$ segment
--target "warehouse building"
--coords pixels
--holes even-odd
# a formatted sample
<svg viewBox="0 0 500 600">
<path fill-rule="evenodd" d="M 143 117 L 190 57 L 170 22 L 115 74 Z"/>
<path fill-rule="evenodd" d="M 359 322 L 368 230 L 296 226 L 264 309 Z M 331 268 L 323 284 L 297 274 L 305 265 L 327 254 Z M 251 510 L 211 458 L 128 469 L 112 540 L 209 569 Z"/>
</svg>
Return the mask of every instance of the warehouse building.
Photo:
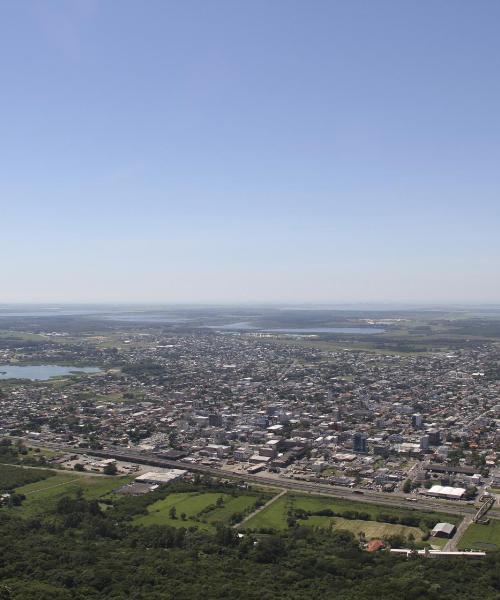
<svg viewBox="0 0 500 600">
<path fill-rule="evenodd" d="M 420 493 L 431 496 L 441 498 L 460 500 L 464 495 L 467 489 L 463 488 L 457 488 L 449 486 L 434 485 L 428 490 L 424 490 Z"/>
<path fill-rule="evenodd" d="M 148 472 L 141 475 L 135 478 L 135 482 L 142 483 L 158 484 L 160 485 L 169 483 L 177 480 L 183 477 L 187 472 L 186 470 L 174 469 L 166 469 L 160 472 Z"/>
<path fill-rule="evenodd" d="M 455 527 L 453 524 L 441 522 L 436 524 L 431 532 L 431 536 L 442 538 L 449 538 L 453 537 L 455 531 Z"/>
</svg>

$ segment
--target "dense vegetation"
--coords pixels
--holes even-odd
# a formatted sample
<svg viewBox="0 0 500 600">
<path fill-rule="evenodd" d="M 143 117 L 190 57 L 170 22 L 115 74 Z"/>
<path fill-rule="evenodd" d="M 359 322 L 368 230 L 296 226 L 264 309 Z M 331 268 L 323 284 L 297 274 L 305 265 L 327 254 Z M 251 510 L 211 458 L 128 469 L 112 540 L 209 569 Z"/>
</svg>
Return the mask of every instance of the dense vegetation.
<svg viewBox="0 0 500 600">
<path fill-rule="evenodd" d="M 135 527 L 115 510 L 103 511 L 99 502 L 86 500 L 81 494 L 61 498 L 53 510 L 42 517 L 23 519 L 16 517 L 13 510 L 0 512 L 0 599 L 5 600 L 85 600 L 89 599 L 180 600 L 193 598 L 267 600 L 281 599 L 304 600 L 317 597 L 340 600 L 370 600 L 382 598 L 389 600 L 448 599 L 494 599 L 500 596 L 500 556 L 493 554 L 480 563 L 467 560 L 446 561 L 422 559 L 404 560 L 384 552 L 373 554 L 360 550 L 358 541 L 349 532 L 327 532 L 304 527 L 294 527 L 283 533 L 264 536 L 238 536 L 234 529 L 220 524 L 214 533 L 164 526 Z"/>
<path fill-rule="evenodd" d="M 28 468 L 24 469 L 8 465 L 0 464 L 0 492 L 3 492 L 14 489 L 21 486 L 43 480 L 54 475 L 53 471 L 42 469 L 34 469 Z"/>
<path fill-rule="evenodd" d="M 14 441 L 8 438 L 0 438 L 0 464 L 20 464 L 34 466 L 43 466 L 47 464 L 47 461 L 45 457 L 38 448 L 32 449 L 25 446 L 20 440 Z"/>
</svg>

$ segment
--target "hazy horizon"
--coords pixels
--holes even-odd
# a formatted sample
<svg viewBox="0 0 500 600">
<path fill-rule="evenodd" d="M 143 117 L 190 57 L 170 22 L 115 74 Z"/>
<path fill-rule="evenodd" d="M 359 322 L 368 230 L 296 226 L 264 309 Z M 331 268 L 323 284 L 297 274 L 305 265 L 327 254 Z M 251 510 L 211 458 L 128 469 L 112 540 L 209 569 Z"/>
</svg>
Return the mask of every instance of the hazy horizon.
<svg viewBox="0 0 500 600">
<path fill-rule="evenodd" d="M 26 309 L 35 308 L 48 311 L 55 311 L 66 308 L 111 309 L 117 309 L 123 312 L 135 309 L 166 312 L 179 309 L 222 308 L 247 308 L 302 311 L 314 311 L 357 310 L 361 311 L 382 310 L 393 310 L 410 311 L 414 310 L 433 311 L 439 311 L 449 309 L 456 310 L 489 309 L 500 310 L 500 303 L 466 303 L 404 302 L 350 302 L 328 303 L 272 302 L 165 302 L 158 301 L 150 302 L 129 302 L 125 301 L 93 302 L 76 302 L 0 302 L 0 316 L 11 309 L 20 308 Z"/>
<path fill-rule="evenodd" d="M 232 2 L 228 0 L 138 3 L 130 1 L 27 1 L 0 5 L 0 61 L 3 85 L 0 100 L 0 205 L 2 273 L 0 302 L 68 303 L 322 304 L 391 303 L 458 305 L 500 304 L 500 112 L 500 38 L 498 34 L 500 4 L 491 0 L 405 3 L 394 0 L 371 2 Z"/>
</svg>

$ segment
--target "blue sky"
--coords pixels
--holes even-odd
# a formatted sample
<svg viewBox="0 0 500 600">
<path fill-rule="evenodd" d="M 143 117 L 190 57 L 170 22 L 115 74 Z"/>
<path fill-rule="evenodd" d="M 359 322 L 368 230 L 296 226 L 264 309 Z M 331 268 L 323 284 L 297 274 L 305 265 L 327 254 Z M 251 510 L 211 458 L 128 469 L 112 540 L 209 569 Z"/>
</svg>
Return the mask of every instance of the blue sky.
<svg viewBox="0 0 500 600">
<path fill-rule="evenodd" d="M 0 4 L 0 246 L 2 261 L 0 301 L 269 302 L 500 302 L 500 3 L 495 0 L 469 0 L 230 1 L 6 0 Z"/>
</svg>

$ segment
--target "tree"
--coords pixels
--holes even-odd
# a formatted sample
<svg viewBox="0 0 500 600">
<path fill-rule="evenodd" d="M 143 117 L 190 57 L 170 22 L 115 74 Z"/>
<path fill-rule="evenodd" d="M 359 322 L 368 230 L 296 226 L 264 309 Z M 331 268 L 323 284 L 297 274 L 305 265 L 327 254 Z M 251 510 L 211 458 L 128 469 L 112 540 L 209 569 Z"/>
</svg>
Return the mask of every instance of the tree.
<svg viewBox="0 0 500 600">
<path fill-rule="evenodd" d="M 216 531 L 215 538 L 218 543 L 224 546 L 233 546 L 237 544 L 239 539 L 236 530 L 231 527 L 228 527 L 221 523 L 220 522 L 216 524 Z"/>
<path fill-rule="evenodd" d="M 12 594 L 12 589 L 6 586 L 1 585 L 0 588 L 0 600 L 9 600 L 13 597 Z"/>
<path fill-rule="evenodd" d="M 410 479 L 406 479 L 403 485 L 403 491 L 404 493 L 408 493 L 411 491 L 412 487 L 412 483 Z"/>
<path fill-rule="evenodd" d="M 172 506 L 169 511 L 169 517 L 172 519 L 176 519 L 176 510 L 175 506 Z"/>
<path fill-rule="evenodd" d="M 243 513 L 239 512 L 233 512 L 230 518 L 230 523 L 234 525 L 235 524 L 240 523 L 244 518 L 244 517 Z"/>
<path fill-rule="evenodd" d="M 464 495 L 465 500 L 470 500 L 474 499 L 477 494 L 477 490 L 478 491 L 476 486 L 468 486 Z"/>
<path fill-rule="evenodd" d="M 80 472 L 86 471 L 85 470 L 85 468 L 84 464 L 80 463 L 76 463 L 74 466 L 74 470 Z"/>
<path fill-rule="evenodd" d="M 218 497 L 217 501 L 216 502 L 216 506 L 220 508 L 221 507 L 224 505 L 224 501 L 222 497 Z"/>
<path fill-rule="evenodd" d="M 257 562 L 262 563 L 276 563 L 280 556 L 284 554 L 285 548 L 284 540 L 281 537 L 274 535 L 260 539 L 257 545 L 255 557 Z"/>
<path fill-rule="evenodd" d="M 112 463 L 107 463 L 109 464 L 106 464 L 103 470 L 103 473 L 107 475 L 116 475 L 117 473 L 117 469 L 116 464 Z"/>
<path fill-rule="evenodd" d="M 290 515 L 287 518 L 287 526 L 290 528 L 294 528 L 297 524 L 297 520 L 294 516 Z"/>
</svg>

